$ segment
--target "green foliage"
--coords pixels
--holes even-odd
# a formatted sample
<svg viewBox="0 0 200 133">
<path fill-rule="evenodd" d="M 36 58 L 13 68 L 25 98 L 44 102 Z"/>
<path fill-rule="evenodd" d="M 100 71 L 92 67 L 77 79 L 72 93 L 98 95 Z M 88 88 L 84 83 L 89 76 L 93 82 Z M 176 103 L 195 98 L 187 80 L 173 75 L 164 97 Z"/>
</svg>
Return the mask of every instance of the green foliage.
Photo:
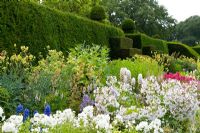
<svg viewBox="0 0 200 133">
<path fill-rule="evenodd" d="M 124 36 L 123 31 L 119 29 L 112 26 L 105 25 L 100 23 L 68 13 L 64 13 L 60 11 L 53 9 L 47 7 L 43 5 L 39 5 L 31 2 L 15 1 L 0 2 L 1 7 L 0 10 L 1 17 L 0 22 L 1 33 L 0 36 L 0 51 L 5 50 L 11 55 L 12 55 L 14 48 L 13 44 L 17 43 L 17 49 L 22 45 L 27 45 L 29 48 L 32 54 L 36 55 L 40 52 L 45 55 L 47 54 L 46 46 L 50 46 L 52 50 L 53 48 L 59 51 L 63 51 L 64 53 L 71 48 L 75 47 L 77 43 L 81 43 L 86 42 L 89 46 L 93 43 L 97 44 L 101 44 L 109 46 L 109 38 L 116 36 Z"/>
<path fill-rule="evenodd" d="M 69 65 L 67 63 L 62 52 L 58 52 L 55 50 L 49 50 L 48 54 L 46 58 L 39 61 L 37 66 L 33 67 L 30 75 L 28 79 L 29 83 L 26 89 L 26 91 L 25 95 L 30 98 L 25 101 L 22 103 L 27 104 L 26 106 L 33 110 L 35 109 L 42 110 L 43 110 L 44 107 L 46 103 L 50 104 L 52 108 L 52 111 L 56 111 L 56 109 L 63 109 L 69 106 L 70 85 L 71 75 L 71 71 L 72 67 Z"/>
<path fill-rule="evenodd" d="M 96 6 L 92 8 L 91 11 L 90 18 L 93 20 L 101 21 L 105 19 L 106 18 L 106 14 L 105 10 L 103 6 Z"/>
<path fill-rule="evenodd" d="M 199 54 L 194 50 L 190 47 L 184 44 L 179 43 L 175 42 L 169 42 L 168 41 L 167 46 L 168 44 L 169 54 L 175 53 L 179 53 L 180 55 L 184 55 L 188 57 L 198 58 L 199 56 Z"/>
<path fill-rule="evenodd" d="M 143 55 L 147 55 L 152 56 L 153 51 L 154 53 L 155 48 L 152 46 L 144 46 L 142 49 L 142 53 Z"/>
<path fill-rule="evenodd" d="M 146 46 L 154 47 L 156 51 L 166 53 L 168 53 L 168 49 L 166 44 L 165 41 L 157 39 L 152 38 L 144 34 L 126 34 L 126 37 L 128 37 L 132 39 L 133 39 L 133 47 L 138 48 L 142 48 Z"/>
<path fill-rule="evenodd" d="M 14 54 L 10 57 L 3 52 L 0 59 L 1 69 L 0 77 L 0 85 L 7 90 L 10 95 L 10 100 L 8 105 L 5 106 L 9 107 L 6 113 L 9 114 L 11 114 L 15 112 L 15 108 L 17 105 L 19 103 L 25 100 L 26 99 L 24 93 L 26 87 L 28 83 L 27 82 L 28 76 L 30 72 L 34 58 L 28 51 L 28 47 L 21 46 L 21 52 L 18 54 Z"/>
<path fill-rule="evenodd" d="M 10 97 L 10 95 L 8 91 L 6 91 L 8 90 L 0 86 L 0 104 L 3 105 L 4 103 L 9 101 Z"/>
<path fill-rule="evenodd" d="M 109 63 L 105 69 L 104 76 L 105 77 L 113 75 L 113 76 L 117 76 L 118 79 L 119 77 L 120 68 L 125 67 L 131 71 L 132 77 L 133 77 L 137 78 L 140 73 L 145 77 L 150 75 L 154 75 L 157 76 L 162 74 L 163 72 L 163 66 L 160 66 L 157 61 L 156 61 L 151 58 L 146 56 L 142 56 L 136 55 L 133 59 L 119 60 L 114 60 L 110 62 Z"/>
<path fill-rule="evenodd" d="M 150 36 L 152 36 L 156 34 L 159 34 L 162 39 L 168 39 L 166 40 L 172 39 L 174 38 L 175 26 L 176 20 L 169 15 L 165 7 L 164 6 L 160 6 L 158 2 L 155 0 L 103 0 L 99 3 L 106 7 L 109 15 L 109 18 L 110 22 L 116 25 L 120 25 L 125 18 L 129 18 L 135 21 L 136 30 L 140 32 L 144 33 Z"/>
<path fill-rule="evenodd" d="M 122 28 L 125 33 L 133 33 L 135 29 L 135 22 L 131 19 L 125 19 L 122 23 Z"/>
<path fill-rule="evenodd" d="M 189 46 L 193 46 L 200 42 L 200 26 L 199 28 L 200 22 L 200 16 L 195 15 L 190 17 L 184 21 L 180 22 L 181 23 L 177 24 L 176 29 L 177 39 L 183 43 L 189 45 Z"/>
<path fill-rule="evenodd" d="M 2 108 L 4 108 L 6 116 L 8 116 L 10 111 L 12 108 L 10 106 L 10 102 L 9 104 L 10 100 L 10 94 L 7 89 L 0 86 L 0 104 Z"/>
<path fill-rule="evenodd" d="M 164 70 L 167 72 L 174 72 L 172 73 L 179 72 L 189 72 L 193 71 L 197 69 L 197 61 L 195 59 L 184 56 L 176 57 L 178 56 L 174 54 L 170 55 L 166 54 L 161 54 L 154 52 L 153 58 L 159 63 L 159 64 L 164 66 Z"/>
<path fill-rule="evenodd" d="M 170 63 L 168 70 L 169 68 L 169 72 L 175 73 L 178 72 L 182 72 L 183 71 L 183 67 L 181 66 L 181 62 L 178 60 L 171 60 Z"/>
<path fill-rule="evenodd" d="M 139 34 L 126 34 L 125 36 L 132 39 L 133 41 L 133 48 L 136 48 L 141 49 L 142 47 L 141 35 Z"/>
<path fill-rule="evenodd" d="M 79 112 L 79 106 L 82 99 L 83 92 L 84 93 L 91 93 L 89 92 L 93 90 L 92 86 L 93 87 L 100 84 L 102 78 L 104 67 L 106 66 L 108 58 L 108 49 L 106 48 L 101 47 L 97 45 L 93 45 L 93 47 L 83 46 L 78 46 L 74 49 L 71 49 L 71 50 L 68 57 L 68 64 L 72 65 L 72 70 L 73 76 L 72 74 L 71 88 L 71 92 L 70 107 L 77 112 Z"/>
<path fill-rule="evenodd" d="M 20 127 L 18 132 L 21 133 L 30 133 L 30 128 L 31 124 L 30 119 L 27 119 Z"/>
<path fill-rule="evenodd" d="M 200 46 L 195 46 L 191 48 L 193 48 L 193 50 L 195 50 L 199 55 L 200 53 Z"/>
<path fill-rule="evenodd" d="M 118 58 L 123 54 L 119 51 L 122 49 L 127 49 L 127 50 L 131 48 L 132 48 L 133 42 L 133 40 L 129 38 L 123 37 L 112 37 L 114 38 L 110 38 L 110 50 L 111 48 L 110 53 L 110 57 L 113 58 Z"/>
<path fill-rule="evenodd" d="M 65 124 L 57 126 L 51 130 L 50 129 L 50 133 L 95 133 L 98 132 L 94 129 L 92 129 L 88 127 L 75 127 L 70 123 L 65 123 Z"/>
<path fill-rule="evenodd" d="M 200 111 L 199 109 L 196 113 L 195 117 L 195 121 L 194 124 L 193 122 L 194 126 L 192 124 L 192 127 L 196 127 L 196 130 L 195 128 L 196 132 L 200 132 L 200 120 L 199 122 L 200 116 Z"/>
<path fill-rule="evenodd" d="M 77 14 L 83 16 L 87 16 L 88 18 L 89 14 L 89 13 L 92 7 L 93 7 L 99 3 L 99 0 L 43 0 L 43 3 L 42 4 L 46 5 L 46 6 L 60 10 L 64 12 L 69 12 Z M 40 0 L 36 0 L 38 1 Z"/>
</svg>

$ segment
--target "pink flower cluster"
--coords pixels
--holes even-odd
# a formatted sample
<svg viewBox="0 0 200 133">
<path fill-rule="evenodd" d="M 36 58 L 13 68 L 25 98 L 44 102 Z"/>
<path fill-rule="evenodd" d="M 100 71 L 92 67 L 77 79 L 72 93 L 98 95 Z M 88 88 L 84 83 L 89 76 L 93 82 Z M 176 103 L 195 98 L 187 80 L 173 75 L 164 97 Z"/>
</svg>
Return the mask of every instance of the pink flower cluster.
<svg viewBox="0 0 200 133">
<path fill-rule="evenodd" d="M 194 78 L 180 75 L 180 73 L 178 72 L 174 74 L 172 73 L 168 73 L 164 74 L 164 79 L 175 79 L 180 81 L 187 82 L 195 80 Z"/>
</svg>

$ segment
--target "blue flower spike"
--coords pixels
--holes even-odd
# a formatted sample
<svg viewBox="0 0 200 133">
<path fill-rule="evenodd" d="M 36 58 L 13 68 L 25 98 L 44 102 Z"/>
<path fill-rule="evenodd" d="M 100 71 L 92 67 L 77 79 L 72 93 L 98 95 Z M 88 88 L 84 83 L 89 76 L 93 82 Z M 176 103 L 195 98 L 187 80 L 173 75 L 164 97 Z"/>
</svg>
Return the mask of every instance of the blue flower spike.
<svg viewBox="0 0 200 133">
<path fill-rule="evenodd" d="M 30 113 L 29 109 L 26 108 L 24 111 L 23 116 L 23 122 L 25 122 L 28 118 Z"/>
<path fill-rule="evenodd" d="M 23 113 L 23 105 L 19 104 L 16 109 L 16 114 L 19 115 L 21 113 Z"/>
<path fill-rule="evenodd" d="M 50 116 L 51 112 L 51 109 L 49 104 L 48 103 L 45 107 L 44 112 L 45 115 Z"/>
</svg>

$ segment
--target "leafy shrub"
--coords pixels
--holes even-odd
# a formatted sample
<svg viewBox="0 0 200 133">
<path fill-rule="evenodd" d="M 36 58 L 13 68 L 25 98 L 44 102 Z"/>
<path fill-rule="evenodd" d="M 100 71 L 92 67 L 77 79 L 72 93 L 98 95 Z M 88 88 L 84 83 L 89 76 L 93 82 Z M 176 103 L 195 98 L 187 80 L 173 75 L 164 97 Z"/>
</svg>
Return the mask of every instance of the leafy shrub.
<svg viewBox="0 0 200 133">
<path fill-rule="evenodd" d="M 30 75 L 28 79 L 29 83 L 27 87 L 25 95 L 26 95 L 28 99 L 24 103 L 29 109 L 33 110 L 37 108 L 38 110 L 42 110 L 46 103 L 51 104 L 52 106 L 52 111 L 54 111 L 58 108 L 62 109 L 68 106 L 69 106 L 69 101 L 70 89 L 71 71 L 72 67 L 69 65 L 67 63 L 62 52 L 58 52 L 55 50 L 49 50 L 48 54 L 46 58 L 39 61 L 37 66 L 33 67 Z"/>
<path fill-rule="evenodd" d="M 100 84 L 103 72 L 103 70 L 107 63 L 108 57 L 108 50 L 99 46 L 87 47 L 89 46 L 86 46 L 82 45 L 78 46 L 74 49 L 71 49 L 71 50 L 68 57 L 68 64 L 72 65 L 73 69 L 72 70 L 73 76 L 72 74 L 71 89 L 71 94 L 70 107 L 77 112 L 79 111 L 79 106 L 81 102 L 83 94 L 84 93 L 90 93 L 90 91 L 92 91 L 94 86 Z"/>
<path fill-rule="evenodd" d="M 27 88 L 28 80 L 28 76 L 30 73 L 31 68 L 35 57 L 28 52 L 28 47 L 22 46 L 21 48 L 21 52 L 18 54 L 14 54 L 10 57 L 7 55 L 6 54 L 1 56 L 0 60 L 1 66 L 2 70 L 1 68 L 0 79 L 0 83 L 1 87 L 6 88 L 10 95 L 9 108 L 11 109 L 6 113 L 12 113 L 14 112 L 13 108 L 19 103 L 24 101 L 26 99 L 24 93 L 26 86 Z"/>
<path fill-rule="evenodd" d="M 119 77 L 119 70 L 123 67 L 124 67 L 128 68 L 131 72 L 133 77 L 137 77 L 139 76 L 137 75 L 141 73 L 144 77 L 151 75 L 153 75 L 157 76 L 162 74 L 163 70 L 163 66 L 160 66 L 156 61 L 149 57 L 136 55 L 133 59 L 119 60 L 114 60 L 108 63 L 107 67 L 105 68 L 104 75 L 105 79 L 107 76 L 111 76 L 111 75 Z"/>
<path fill-rule="evenodd" d="M 179 53 L 180 55 L 184 55 L 188 57 L 197 58 L 199 57 L 199 54 L 194 50 L 190 47 L 184 44 L 174 42 L 171 42 L 167 43 L 169 51 L 169 54 L 175 53 Z"/>
<path fill-rule="evenodd" d="M 125 19 L 122 23 L 122 30 L 126 33 L 133 33 L 135 29 L 135 22 L 131 19 Z"/>
<path fill-rule="evenodd" d="M 106 18 L 106 14 L 105 10 L 103 6 L 94 6 L 91 10 L 90 18 L 93 20 L 101 21 L 105 19 Z"/>
<path fill-rule="evenodd" d="M 122 51 L 121 53 L 122 48 L 124 50 L 130 50 L 128 49 L 132 48 L 133 43 L 132 39 L 124 37 L 112 37 L 114 38 L 110 38 L 110 57 L 114 59 L 117 58 L 122 57 Z M 130 55 L 128 54 L 124 55 L 127 57 Z"/>
<path fill-rule="evenodd" d="M 10 95 L 7 89 L 0 86 L 0 102 L 1 108 L 2 106 L 5 110 L 6 114 L 6 116 L 8 116 L 10 111 L 12 108 L 10 108 Z"/>
<path fill-rule="evenodd" d="M 200 46 L 194 46 L 196 47 L 192 47 L 199 55 L 200 53 Z"/>
<path fill-rule="evenodd" d="M 197 61 L 195 59 L 184 56 L 182 56 L 178 57 L 176 54 L 172 54 L 171 56 L 167 54 L 161 54 L 154 52 L 153 58 L 160 64 L 164 66 L 164 70 L 167 72 L 171 72 L 173 73 L 186 71 L 184 72 L 190 72 L 195 70 L 196 68 L 197 70 Z"/>
<path fill-rule="evenodd" d="M 13 46 L 16 42 L 18 48 L 22 45 L 28 46 L 30 51 L 33 55 L 38 55 L 39 51 L 40 52 L 45 55 L 48 53 L 47 46 L 51 46 L 51 49 L 55 49 L 58 51 L 62 51 L 65 55 L 67 50 L 76 46 L 77 43 L 81 43 L 86 42 L 88 46 L 93 43 L 98 44 L 109 46 L 109 38 L 117 36 L 125 36 L 122 30 L 118 28 L 100 23 L 68 13 L 64 13 L 54 9 L 49 8 L 45 6 L 30 2 L 18 1 L 7 1 L 5 2 L 1 2 L 1 7 L 0 12 L 1 16 L 0 23 L 1 30 L 0 43 L 0 51 L 5 50 L 11 55 L 12 55 L 14 47 Z"/>
<path fill-rule="evenodd" d="M 143 55 L 147 55 L 151 56 L 152 54 L 155 50 L 156 49 L 152 46 L 144 46 L 142 49 L 142 53 Z"/>
<path fill-rule="evenodd" d="M 159 39 L 155 39 L 148 36 L 144 34 L 126 34 L 126 37 L 133 39 L 133 47 L 137 48 L 141 48 L 140 49 L 147 46 L 154 47 L 156 51 L 164 53 L 168 53 L 168 49 L 165 41 Z"/>
<path fill-rule="evenodd" d="M 6 91 L 8 90 L 0 86 L 0 100 L 1 98 L 0 102 L 2 106 L 4 103 L 9 101 L 10 97 L 10 95 L 8 91 Z"/>
<path fill-rule="evenodd" d="M 179 60 L 173 59 L 175 60 L 171 60 L 170 63 L 168 70 L 169 68 L 169 72 L 175 73 L 178 72 L 182 72 L 183 71 L 183 67 L 181 66 L 181 62 Z"/>
</svg>

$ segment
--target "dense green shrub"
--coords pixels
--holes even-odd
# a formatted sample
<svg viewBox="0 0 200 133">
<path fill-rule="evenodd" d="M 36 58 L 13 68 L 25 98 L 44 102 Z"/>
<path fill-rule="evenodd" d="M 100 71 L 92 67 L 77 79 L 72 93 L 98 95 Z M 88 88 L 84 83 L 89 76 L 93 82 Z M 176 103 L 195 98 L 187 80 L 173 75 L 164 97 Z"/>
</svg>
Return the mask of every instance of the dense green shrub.
<svg viewBox="0 0 200 133">
<path fill-rule="evenodd" d="M 145 77 L 150 75 L 154 75 L 157 76 L 162 74 L 163 72 L 163 66 L 158 65 L 158 62 L 149 57 L 145 56 L 141 56 L 137 55 L 132 59 L 120 60 L 114 60 L 108 63 L 107 68 L 106 66 L 104 73 L 106 79 L 106 76 L 110 76 L 113 75 L 118 77 L 119 79 L 119 73 L 121 68 L 124 67 L 125 67 L 131 71 L 132 77 L 133 77 L 137 78 L 140 73 Z"/>
<path fill-rule="evenodd" d="M 10 57 L 6 54 L 5 53 L 7 52 L 2 52 L 0 56 L 0 64 L 1 68 L 0 79 L 0 83 L 1 87 L 6 88 L 6 89 L 10 95 L 9 107 L 6 113 L 8 114 L 12 114 L 15 112 L 15 108 L 19 103 L 24 101 L 26 98 L 24 94 L 24 91 L 26 87 L 28 82 L 27 80 L 29 73 L 30 75 L 30 70 L 32 66 L 32 61 L 33 63 L 34 58 L 28 51 L 28 47 L 21 46 L 21 52 L 18 54 L 14 54 Z"/>
<path fill-rule="evenodd" d="M 6 114 L 7 116 L 10 111 L 10 102 L 9 104 L 10 100 L 9 102 L 10 98 L 10 94 L 7 89 L 0 86 L 0 104 L 2 108 L 4 108 Z"/>
<path fill-rule="evenodd" d="M 182 68 L 181 64 L 180 60 L 179 60 L 173 59 L 175 60 L 171 60 L 170 63 L 168 70 L 169 68 L 169 72 L 175 73 L 178 72 L 182 72 L 183 70 L 183 66 Z"/>
<path fill-rule="evenodd" d="M 6 102 L 9 100 L 10 96 L 9 92 L 7 91 L 8 90 L 0 86 L 0 101 L 1 105 L 3 105 L 5 101 Z"/>
<path fill-rule="evenodd" d="M 114 38 L 110 38 L 110 57 L 112 58 L 116 58 L 120 57 L 121 53 L 120 50 L 123 49 L 127 49 L 127 50 L 131 48 L 132 48 L 133 42 L 133 40 L 129 38 L 123 37 L 112 37 Z"/>
<path fill-rule="evenodd" d="M 131 19 L 125 19 L 122 23 L 122 28 L 125 33 L 133 33 L 135 29 L 135 22 Z"/>
<path fill-rule="evenodd" d="M 179 57 L 175 54 L 170 55 L 166 54 L 162 54 L 154 52 L 153 58 L 159 63 L 159 64 L 164 66 L 164 70 L 167 72 L 174 72 L 172 73 L 179 72 L 189 72 L 193 71 L 197 69 L 197 61 L 195 59 L 184 56 L 181 56 Z"/>
<path fill-rule="evenodd" d="M 75 48 L 76 49 L 71 49 L 69 55 L 67 59 L 68 64 L 73 66 L 72 67 L 72 75 L 71 77 L 72 79 L 70 83 L 71 92 L 70 101 L 70 107 L 78 113 L 80 111 L 79 106 L 82 100 L 82 97 L 84 93 L 89 94 L 93 91 L 94 87 L 99 85 L 103 76 L 103 71 L 107 63 L 108 59 L 108 49 L 97 45 L 92 47 L 85 46 L 80 45 Z"/>
<path fill-rule="evenodd" d="M 52 9 L 42 5 L 37 5 L 36 3 L 17 1 L 7 1 L 5 2 L 0 2 L 0 17 L 1 15 L 0 24 L 0 51 L 5 49 L 8 53 L 12 53 L 14 48 L 13 44 L 17 44 L 18 48 L 21 45 L 27 45 L 29 48 L 32 54 L 36 55 L 40 52 L 44 54 L 48 54 L 47 53 L 46 47 L 49 46 L 53 49 L 60 51 L 66 52 L 69 48 L 75 47 L 77 43 L 81 43 L 85 42 L 89 45 L 93 44 L 92 43 L 109 46 L 109 38 L 116 36 L 124 36 L 123 31 L 117 28 L 97 22 L 68 13 L 64 13 L 55 9 Z"/>
<path fill-rule="evenodd" d="M 58 52 L 55 50 L 49 50 L 47 57 L 44 59 L 39 60 L 38 65 L 31 68 L 31 72 L 28 78 L 28 85 L 25 91 L 25 95 L 30 98 L 23 102 L 30 110 L 38 109 L 38 111 L 42 111 L 46 103 L 50 104 L 51 106 L 52 111 L 56 111 L 57 108 L 62 109 L 66 108 L 69 104 L 69 98 L 71 90 L 70 89 L 70 85 L 72 66 L 68 65 L 66 60 L 62 52 Z"/>
<path fill-rule="evenodd" d="M 195 50 L 199 55 L 200 53 L 200 46 L 195 46 L 191 48 L 193 48 L 193 50 Z"/>
<path fill-rule="evenodd" d="M 143 55 L 147 55 L 151 56 L 154 51 L 155 51 L 155 47 L 151 46 L 144 46 L 142 49 L 142 53 Z"/>
<path fill-rule="evenodd" d="M 184 55 L 188 57 L 198 58 L 199 56 L 199 54 L 194 50 L 190 47 L 184 44 L 179 43 L 175 42 L 169 42 L 168 41 L 167 46 L 168 44 L 169 54 L 175 53 L 179 53 L 180 55 Z"/>
<path fill-rule="evenodd" d="M 141 49 L 142 47 L 141 35 L 139 34 L 126 34 L 125 36 L 132 39 L 133 41 L 133 48 L 137 48 Z"/>
<path fill-rule="evenodd" d="M 140 49 L 146 46 L 150 46 L 154 47 L 156 51 L 162 52 L 164 53 L 168 53 L 168 49 L 166 44 L 165 41 L 157 39 L 152 38 L 144 34 L 126 34 L 126 37 L 128 37 L 132 39 L 133 39 L 133 47 L 137 48 L 141 48 Z"/>
<path fill-rule="evenodd" d="M 105 19 L 106 18 L 106 14 L 105 10 L 103 6 L 94 6 L 91 10 L 90 18 L 93 20 L 101 21 Z"/>
</svg>

